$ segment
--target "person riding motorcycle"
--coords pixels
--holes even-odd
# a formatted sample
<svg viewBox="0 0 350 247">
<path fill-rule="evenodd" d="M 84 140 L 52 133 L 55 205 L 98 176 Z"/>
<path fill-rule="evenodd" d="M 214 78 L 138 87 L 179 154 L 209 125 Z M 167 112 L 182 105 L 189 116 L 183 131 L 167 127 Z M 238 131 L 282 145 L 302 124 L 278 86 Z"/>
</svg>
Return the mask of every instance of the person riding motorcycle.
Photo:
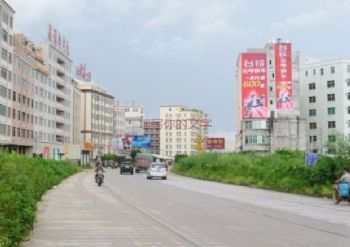
<svg viewBox="0 0 350 247">
<path fill-rule="evenodd" d="M 336 180 L 334 186 L 335 187 L 333 187 L 337 194 L 338 196 L 339 190 L 339 183 L 347 183 L 349 186 L 350 188 L 350 176 L 349 169 L 347 168 L 343 168 L 343 175 L 339 178 L 341 179 Z M 334 203 L 338 204 L 342 199 L 341 198 L 337 196 L 336 198 L 336 202 Z"/>
<path fill-rule="evenodd" d="M 105 171 L 104 169 L 101 162 L 99 162 L 96 164 L 95 173 L 95 179 L 97 179 L 98 173 L 100 170 L 103 174 Z M 103 176 L 104 178 L 104 173 Z"/>
<path fill-rule="evenodd" d="M 339 178 L 341 179 L 336 180 L 336 182 L 337 184 L 341 182 L 344 182 L 349 184 L 350 186 L 350 175 L 349 170 L 348 168 L 344 168 L 343 171 L 343 175 Z"/>
</svg>

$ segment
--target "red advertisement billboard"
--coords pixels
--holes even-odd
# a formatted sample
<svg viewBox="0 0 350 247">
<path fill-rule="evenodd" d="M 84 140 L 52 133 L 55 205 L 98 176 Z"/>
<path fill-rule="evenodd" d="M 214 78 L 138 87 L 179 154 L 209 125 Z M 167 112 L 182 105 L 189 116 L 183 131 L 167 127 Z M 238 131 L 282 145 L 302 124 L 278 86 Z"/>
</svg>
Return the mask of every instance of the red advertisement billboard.
<svg viewBox="0 0 350 247">
<path fill-rule="evenodd" d="M 225 138 L 206 138 L 206 143 L 205 141 L 206 147 L 206 149 L 209 150 L 224 150 L 225 148 Z"/>
<path fill-rule="evenodd" d="M 291 47 L 291 43 L 275 43 L 275 73 L 276 101 L 277 109 L 284 110 L 292 109 L 293 107 L 292 95 L 293 91 L 292 82 L 292 64 Z"/>
<path fill-rule="evenodd" d="M 267 72 L 266 53 L 260 52 L 250 53 L 241 53 L 241 62 L 242 96 L 242 118 L 268 118 L 267 95 Z"/>
</svg>

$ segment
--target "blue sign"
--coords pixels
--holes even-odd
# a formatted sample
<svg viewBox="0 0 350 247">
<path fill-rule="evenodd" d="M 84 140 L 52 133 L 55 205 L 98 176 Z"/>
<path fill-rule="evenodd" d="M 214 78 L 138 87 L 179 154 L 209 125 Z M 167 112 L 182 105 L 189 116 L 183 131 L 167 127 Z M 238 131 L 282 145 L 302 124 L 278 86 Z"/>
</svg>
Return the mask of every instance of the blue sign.
<svg viewBox="0 0 350 247">
<path fill-rule="evenodd" d="M 144 136 L 134 136 L 132 142 L 133 149 L 134 148 L 147 148 L 151 147 L 151 136 L 146 135 Z"/>
<path fill-rule="evenodd" d="M 320 158 L 320 154 L 318 153 L 306 153 L 305 156 L 305 163 L 309 165 L 315 165 L 319 159 Z"/>
</svg>

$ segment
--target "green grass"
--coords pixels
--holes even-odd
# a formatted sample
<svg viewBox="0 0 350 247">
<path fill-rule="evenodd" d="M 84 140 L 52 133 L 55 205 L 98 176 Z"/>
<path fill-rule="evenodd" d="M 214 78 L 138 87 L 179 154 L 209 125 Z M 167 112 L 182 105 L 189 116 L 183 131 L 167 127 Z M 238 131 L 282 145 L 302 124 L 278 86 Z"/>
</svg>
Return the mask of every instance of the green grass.
<svg viewBox="0 0 350 247">
<path fill-rule="evenodd" d="M 231 184 L 243 185 L 286 192 L 309 195 L 330 197 L 332 192 L 332 184 L 341 174 L 343 166 L 349 166 L 349 161 L 342 158 L 334 158 L 323 156 L 315 166 L 308 166 L 304 164 L 304 152 L 281 150 L 272 155 L 261 155 L 253 153 L 247 153 L 243 154 L 237 153 L 224 154 L 208 153 L 180 158 L 174 166 L 172 171 L 178 174 L 197 178 L 205 180 L 216 181 Z"/>
<path fill-rule="evenodd" d="M 46 160 L 38 158 L 31 158 L 13 153 L 11 154 L 0 150 L 0 247 L 12 247 L 19 246 L 19 244 L 27 235 L 32 228 L 36 212 L 36 205 L 46 191 L 56 185 L 69 176 L 79 171 L 78 167 L 66 161 L 60 161 Z"/>
</svg>

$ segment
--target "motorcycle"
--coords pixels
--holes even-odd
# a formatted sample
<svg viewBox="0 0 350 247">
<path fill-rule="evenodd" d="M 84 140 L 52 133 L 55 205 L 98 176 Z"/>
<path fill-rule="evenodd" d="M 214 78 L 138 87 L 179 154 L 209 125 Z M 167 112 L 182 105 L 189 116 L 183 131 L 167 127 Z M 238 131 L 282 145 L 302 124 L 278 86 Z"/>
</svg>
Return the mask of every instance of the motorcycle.
<svg viewBox="0 0 350 247">
<path fill-rule="evenodd" d="M 97 182 L 98 186 L 101 186 L 102 182 L 103 184 L 104 176 L 102 171 L 98 171 L 96 175 L 95 174 L 96 184 Z"/>
<path fill-rule="evenodd" d="M 339 183 L 334 185 L 333 188 L 332 199 L 334 200 L 335 204 L 339 204 L 342 201 L 346 201 L 350 202 L 350 191 L 349 184 L 347 183 L 341 182 Z"/>
</svg>

